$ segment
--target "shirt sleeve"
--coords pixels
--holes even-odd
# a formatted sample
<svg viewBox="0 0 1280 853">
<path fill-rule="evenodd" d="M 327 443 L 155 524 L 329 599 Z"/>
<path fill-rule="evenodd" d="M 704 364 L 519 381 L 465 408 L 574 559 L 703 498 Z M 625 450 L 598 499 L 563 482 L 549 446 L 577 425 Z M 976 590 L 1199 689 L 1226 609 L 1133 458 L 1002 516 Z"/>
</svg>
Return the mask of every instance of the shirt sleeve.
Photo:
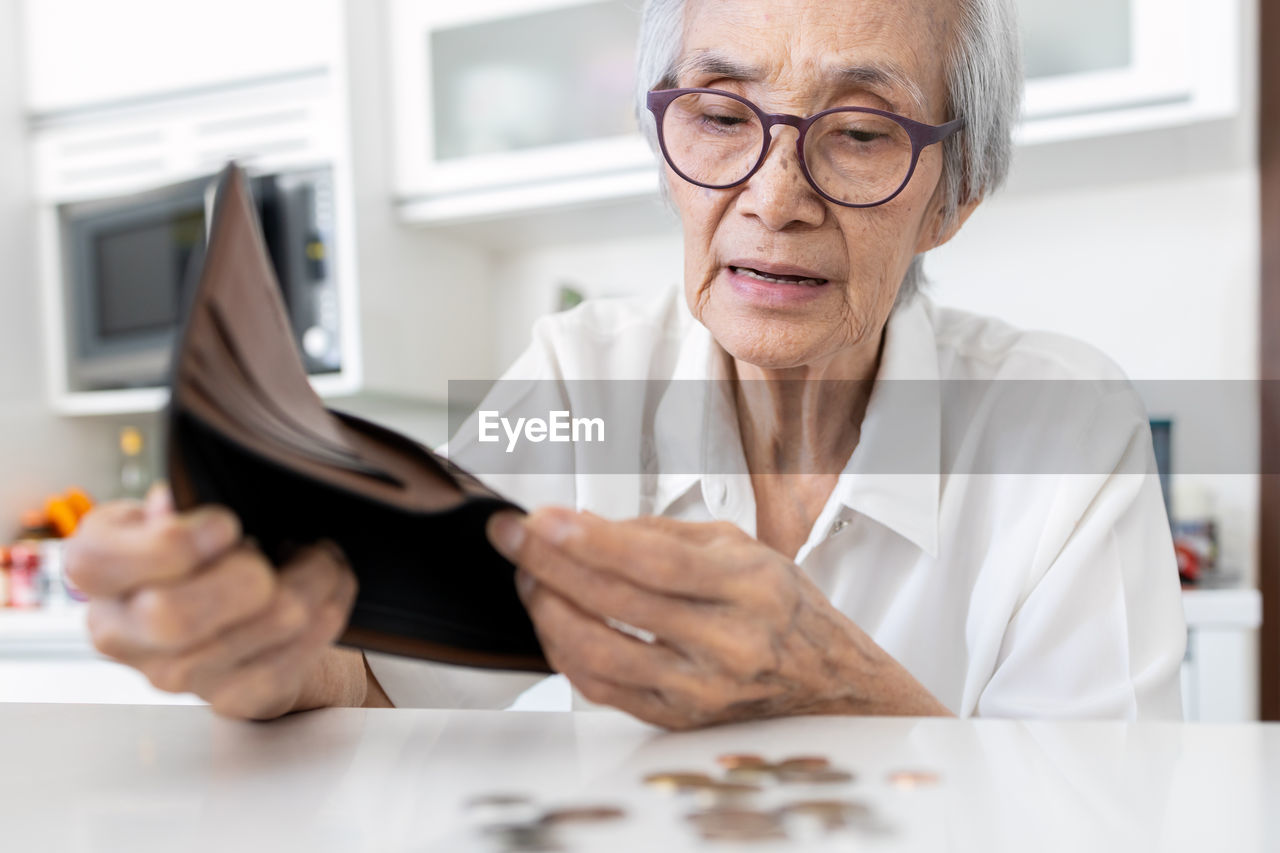
<svg viewBox="0 0 1280 853">
<path fill-rule="evenodd" d="M 993 673 L 978 700 L 974 713 L 980 716 L 1030 718 L 1181 719 L 1180 668 L 1186 646 L 1186 629 L 1172 539 L 1155 467 L 1148 421 L 1105 410 L 1102 417 L 1125 418 L 1126 429 L 1095 426 L 1088 432 L 1094 472 L 1108 468 L 1097 463 L 1099 448 L 1112 444 L 1110 471 L 1103 473 L 1075 473 L 1060 477 L 1021 597 L 1008 622 Z M 1114 443 L 1098 436 L 1116 436 Z"/>
</svg>

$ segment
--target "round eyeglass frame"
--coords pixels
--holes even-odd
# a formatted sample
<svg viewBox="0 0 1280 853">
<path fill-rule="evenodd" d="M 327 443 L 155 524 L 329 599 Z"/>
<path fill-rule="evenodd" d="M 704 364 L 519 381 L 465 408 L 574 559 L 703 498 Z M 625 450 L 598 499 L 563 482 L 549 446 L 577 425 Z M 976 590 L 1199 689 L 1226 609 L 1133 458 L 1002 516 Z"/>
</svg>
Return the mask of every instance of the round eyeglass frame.
<svg viewBox="0 0 1280 853">
<path fill-rule="evenodd" d="M 943 141 L 963 128 L 966 120 L 962 117 L 938 126 L 925 124 L 891 112 L 861 107 L 836 107 L 805 117 L 787 114 L 769 114 L 749 100 L 734 93 L 712 88 L 677 88 L 649 91 L 645 105 L 655 117 L 659 146 L 667 163 L 681 178 L 694 185 L 710 189 L 727 189 L 741 185 L 750 179 L 763 165 L 774 139 L 771 131 L 774 126 L 783 125 L 797 129 L 796 152 L 801 171 L 812 188 L 826 200 L 841 206 L 853 208 L 868 208 L 883 205 L 893 200 L 905 189 L 915 172 L 921 152 L 928 147 Z M 894 121 L 904 129 L 913 145 L 910 166 L 902 183 L 888 196 L 880 201 L 868 203 L 854 203 L 842 201 L 830 195 L 819 186 L 810 173 L 804 154 L 804 143 L 807 131 L 815 122 L 828 115 L 842 112 L 854 112 L 875 115 Z M 706 94 L 726 97 L 744 104 L 759 118 L 762 128 L 762 147 L 757 161 L 742 179 L 726 184 L 710 184 L 695 180 L 687 175 L 675 164 L 666 147 L 663 125 L 666 110 L 677 98 L 690 94 Z"/>
</svg>

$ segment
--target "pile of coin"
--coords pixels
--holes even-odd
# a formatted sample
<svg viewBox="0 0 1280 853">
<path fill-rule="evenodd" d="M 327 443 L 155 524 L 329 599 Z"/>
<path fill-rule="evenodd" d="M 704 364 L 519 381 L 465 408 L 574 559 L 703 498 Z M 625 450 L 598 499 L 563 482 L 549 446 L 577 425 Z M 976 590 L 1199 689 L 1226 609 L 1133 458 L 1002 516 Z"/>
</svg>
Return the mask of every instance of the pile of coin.
<svg viewBox="0 0 1280 853">
<path fill-rule="evenodd" d="M 642 780 L 647 786 L 667 794 L 690 796 L 700 809 L 686 815 L 686 819 L 704 840 L 729 841 L 758 841 L 809 838 L 855 826 L 870 826 L 874 820 L 871 809 L 860 801 L 835 798 L 790 800 L 772 808 L 761 807 L 755 803 L 768 789 L 784 790 L 802 786 L 828 786 L 847 785 L 855 780 L 854 773 L 832 766 L 828 758 L 810 755 L 789 757 L 778 761 L 769 761 L 757 754 L 735 753 L 718 756 L 717 762 L 722 772 L 719 778 L 704 772 L 687 770 L 651 773 Z"/>
<path fill-rule="evenodd" d="M 617 806 L 602 804 L 571 805 L 548 808 L 539 807 L 532 798 L 519 793 L 494 793 L 474 797 L 466 802 L 465 807 L 470 823 L 499 850 L 508 853 L 551 853 L 565 850 L 559 829 L 574 825 L 600 824 L 620 820 L 626 816 L 625 810 Z"/>
</svg>

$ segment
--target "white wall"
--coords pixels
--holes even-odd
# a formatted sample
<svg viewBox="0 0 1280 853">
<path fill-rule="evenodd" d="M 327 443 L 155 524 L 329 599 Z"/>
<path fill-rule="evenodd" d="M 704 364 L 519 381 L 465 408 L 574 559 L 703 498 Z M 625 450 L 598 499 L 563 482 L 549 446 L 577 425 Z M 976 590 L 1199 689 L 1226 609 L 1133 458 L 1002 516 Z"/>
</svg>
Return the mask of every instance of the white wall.
<svg viewBox="0 0 1280 853">
<path fill-rule="evenodd" d="M 113 494 L 116 456 L 115 437 L 123 419 L 71 420 L 54 417 L 46 403 L 39 294 L 37 286 L 34 221 L 24 124 L 22 120 L 18 4 L 7 0 L 0 2 L 0 544 L 15 532 L 20 511 L 40 506 L 46 496 L 77 483 L 99 497 Z M 154 434 L 155 417 L 127 419 L 140 425 L 149 437 Z"/>
</svg>

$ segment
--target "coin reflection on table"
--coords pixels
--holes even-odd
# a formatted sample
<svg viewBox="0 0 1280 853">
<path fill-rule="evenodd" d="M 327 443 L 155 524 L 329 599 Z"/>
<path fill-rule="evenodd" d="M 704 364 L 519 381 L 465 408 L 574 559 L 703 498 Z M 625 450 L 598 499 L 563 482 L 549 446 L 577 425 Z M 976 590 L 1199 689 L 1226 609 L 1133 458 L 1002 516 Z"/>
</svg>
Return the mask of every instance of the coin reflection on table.
<svg viewBox="0 0 1280 853">
<path fill-rule="evenodd" d="M 519 822 L 506 824 L 496 824 L 484 827 L 483 833 L 504 853 L 554 853 L 565 850 L 548 826 L 537 822 Z"/>
<path fill-rule="evenodd" d="M 704 840 L 747 841 L 786 839 L 781 818 L 775 813 L 749 809 L 727 808 L 717 808 L 688 814 L 685 819 L 694 825 Z"/>
<path fill-rule="evenodd" d="M 932 786 L 938 784 L 940 780 L 940 775 L 932 771 L 922 770 L 899 770 L 889 774 L 888 781 L 890 785 L 901 790 L 910 790 Z"/>
</svg>

